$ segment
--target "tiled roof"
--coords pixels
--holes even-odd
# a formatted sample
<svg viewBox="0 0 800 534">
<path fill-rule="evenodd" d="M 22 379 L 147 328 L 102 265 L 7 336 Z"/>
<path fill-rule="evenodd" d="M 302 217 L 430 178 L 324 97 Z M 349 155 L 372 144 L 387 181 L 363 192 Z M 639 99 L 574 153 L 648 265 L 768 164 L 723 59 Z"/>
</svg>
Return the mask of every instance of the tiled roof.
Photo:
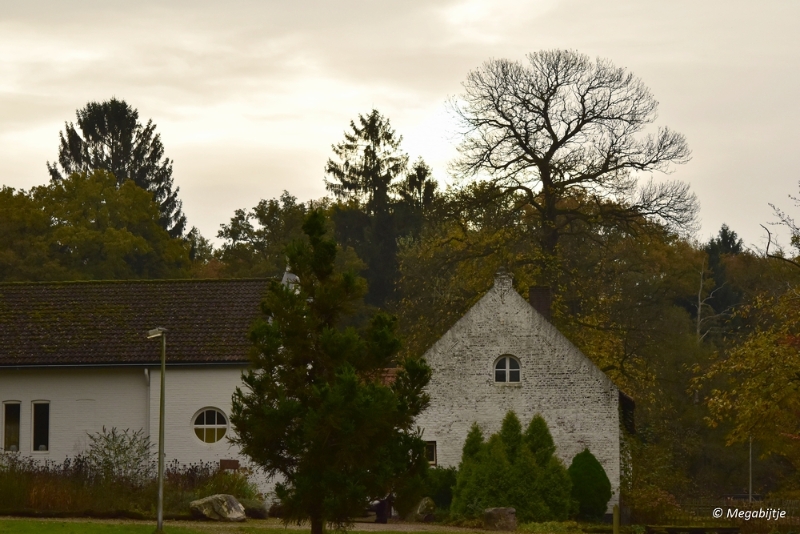
<svg viewBox="0 0 800 534">
<path fill-rule="evenodd" d="M 185 280 L 30 283 L 0 283 L 0 366 L 78 365 L 95 364 L 151 364 L 160 362 L 160 341 L 145 338 L 148 330 L 158 327 L 167 328 L 167 363 L 226 363 L 247 362 L 251 344 L 248 339 L 249 328 L 259 313 L 259 303 L 267 291 L 269 280 Z"/>
</svg>

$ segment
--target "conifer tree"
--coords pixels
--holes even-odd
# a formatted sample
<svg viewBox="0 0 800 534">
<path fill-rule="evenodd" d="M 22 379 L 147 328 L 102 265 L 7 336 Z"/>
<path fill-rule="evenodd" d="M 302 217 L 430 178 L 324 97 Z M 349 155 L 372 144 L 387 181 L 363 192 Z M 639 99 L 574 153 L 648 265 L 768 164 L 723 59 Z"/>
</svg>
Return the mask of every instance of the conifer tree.
<svg viewBox="0 0 800 534">
<path fill-rule="evenodd" d="M 275 492 L 285 509 L 285 521 L 310 520 L 312 534 L 320 534 L 328 522 L 341 529 L 362 512 L 369 500 L 386 497 L 404 478 L 420 475 L 427 466 L 424 454 L 425 445 L 413 425 L 415 417 L 426 407 L 429 399 L 423 391 L 430 377 L 430 369 L 423 360 L 407 359 L 399 362 L 400 369 L 390 386 L 383 383 L 384 368 L 394 366 L 400 342 L 395 333 L 396 319 L 377 313 L 363 330 L 343 326 L 365 292 L 365 281 L 351 271 L 341 272 L 335 268 L 338 244 L 327 236 L 325 216 L 321 210 L 311 210 L 303 225 L 304 239 L 295 241 L 285 249 L 291 271 L 299 278 L 291 286 L 273 282 L 262 304 L 263 318 L 250 330 L 254 346 L 251 369 L 243 375 L 244 388 L 235 390 L 231 418 L 241 450 L 268 474 L 282 476 Z"/>
<path fill-rule="evenodd" d="M 172 161 L 164 156 L 164 148 L 159 134 L 155 132 L 156 125 L 150 120 L 143 126 L 139 120 L 138 111 L 122 100 L 112 99 L 104 102 L 89 102 L 84 108 L 77 110 L 77 125 L 65 122 L 65 131 L 60 133 L 60 143 L 57 163 L 46 163 L 52 182 L 62 181 L 73 173 L 100 170 L 108 171 L 116 177 L 118 186 L 122 186 L 127 180 L 132 180 L 137 186 L 152 193 L 160 211 L 160 224 L 173 237 L 183 237 L 186 225 L 186 218 L 182 211 L 182 204 L 178 197 L 179 187 L 173 190 Z"/>
<path fill-rule="evenodd" d="M 521 423 L 516 415 L 513 411 L 509 411 L 503 420 L 499 435 L 506 447 L 506 451 L 509 459 L 513 462 L 516 460 L 518 452 L 522 446 L 523 442 L 522 429 Z"/>
<path fill-rule="evenodd" d="M 478 426 L 473 424 L 464 446 L 462 459 L 457 476 L 451 510 L 454 515 L 475 518 L 482 516 L 484 508 L 509 506 L 515 508 L 517 517 L 521 522 L 563 520 L 568 518 L 571 508 L 571 481 L 561 461 L 552 454 L 555 447 L 548 447 L 547 443 L 553 444 L 546 425 L 541 417 L 534 423 L 529 424 L 527 433 L 523 436 L 520 421 L 511 410 L 504 419 L 500 431 L 484 443 Z M 539 463 L 537 456 L 531 448 L 530 443 L 540 444 L 539 451 L 545 463 Z"/>
<path fill-rule="evenodd" d="M 531 451 L 536 455 L 537 463 L 542 466 L 546 466 L 555 451 L 555 446 L 546 422 L 540 414 L 536 414 L 531 421 L 526 430 L 524 437 L 525 442 Z"/>
</svg>

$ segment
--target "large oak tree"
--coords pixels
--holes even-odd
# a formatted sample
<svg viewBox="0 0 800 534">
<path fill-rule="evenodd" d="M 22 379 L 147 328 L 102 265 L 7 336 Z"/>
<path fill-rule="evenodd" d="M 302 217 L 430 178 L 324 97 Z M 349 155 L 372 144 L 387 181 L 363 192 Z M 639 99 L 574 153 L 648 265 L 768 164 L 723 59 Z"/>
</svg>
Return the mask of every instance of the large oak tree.
<svg viewBox="0 0 800 534">
<path fill-rule="evenodd" d="M 684 136 L 665 127 L 647 131 L 656 118 L 657 102 L 644 84 L 632 74 L 604 59 L 593 60 L 574 51 L 555 50 L 530 53 L 525 64 L 501 59 L 489 61 L 469 74 L 464 84 L 464 93 L 451 105 L 462 125 L 464 137 L 459 147 L 460 155 L 452 167 L 463 177 L 487 175 L 504 191 L 524 192 L 528 202 L 540 215 L 539 243 L 546 254 L 553 255 L 563 234 L 568 233 L 575 223 L 593 223 L 602 220 L 633 227 L 645 216 L 680 226 L 691 224 L 696 211 L 695 200 L 685 184 L 677 182 L 648 183 L 638 187 L 638 172 L 669 171 L 671 164 L 686 163 L 691 155 Z"/>
</svg>

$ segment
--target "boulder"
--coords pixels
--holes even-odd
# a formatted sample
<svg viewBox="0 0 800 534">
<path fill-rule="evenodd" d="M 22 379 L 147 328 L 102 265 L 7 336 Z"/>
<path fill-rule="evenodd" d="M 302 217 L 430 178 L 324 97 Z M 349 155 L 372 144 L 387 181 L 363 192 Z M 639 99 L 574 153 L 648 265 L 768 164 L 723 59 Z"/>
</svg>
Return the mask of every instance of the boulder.
<svg viewBox="0 0 800 534">
<path fill-rule="evenodd" d="M 246 520 L 245 509 L 233 495 L 217 494 L 204 498 L 190 502 L 190 510 L 192 515 L 199 518 L 207 518 L 215 521 L 236 522 L 242 522 Z"/>
<path fill-rule="evenodd" d="M 429 497 L 424 497 L 412 510 L 407 518 L 408 521 L 423 522 L 429 522 L 433 521 L 435 508 L 435 502 Z"/>
<path fill-rule="evenodd" d="M 496 508 L 489 508 L 484 511 L 484 527 L 489 530 L 506 531 L 512 531 L 516 530 L 517 525 L 515 509 L 508 507 L 498 507 Z"/>
<path fill-rule="evenodd" d="M 242 499 L 240 502 L 244 508 L 246 516 L 249 518 L 258 519 L 267 519 L 269 515 L 269 510 L 264 502 L 258 499 Z"/>
</svg>

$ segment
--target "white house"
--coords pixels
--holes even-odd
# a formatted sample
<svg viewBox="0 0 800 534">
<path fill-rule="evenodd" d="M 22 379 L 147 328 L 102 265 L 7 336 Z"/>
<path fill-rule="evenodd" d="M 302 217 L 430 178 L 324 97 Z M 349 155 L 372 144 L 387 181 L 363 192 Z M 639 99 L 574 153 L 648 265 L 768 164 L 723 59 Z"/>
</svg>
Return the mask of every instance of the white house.
<svg viewBox="0 0 800 534">
<path fill-rule="evenodd" d="M 166 327 L 167 385 L 165 420 L 165 458 L 183 463 L 238 460 L 238 450 L 224 438 L 230 434 L 229 416 L 232 394 L 249 362 L 248 328 L 259 313 L 259 305 L 270 281 L 262 280 L 163 281 L 20 283 L 0 284 L 0 398 L 2 405 L 0 443 L 4 451 L 15 451 L 59 462 L 84 450 L 88 434 L 107 428 L 143 430 L 154 439 L 158 436 L 161 342 L 147 339 L 147 331 L 156 327 Z"/>
<path fill-rule="evenodd" d="M 556 454 L 568 466 L 575 455 L 588 447 L 603 466 L 611 482 L 613 494 L 609 510 L 618 502 L 620 474 L 620 400 L 627 413 L 627 424 L 632 424 L 632 400 L 621 393 L 611 380 L 549 322 L 549 291 L 533 287 L 530 304 L 513 289 L 511 276 L 502 270 L 496 275 L 494 286 L 443 336 L 424 355 L 432 370 L 432 378 L 427 390 L 431 399 L 430 407 L 417 420 L 428 443 L 429 457 L 439 465 L 453 466 L 458 464 L 466 436 L 473 422 L 477 422 L 486 435 L 497 432 L 506 413 L 512 409 L 525 426 L 536 414 L 541 414 L 547 423 L 557 448 Z"/>
</svg>

